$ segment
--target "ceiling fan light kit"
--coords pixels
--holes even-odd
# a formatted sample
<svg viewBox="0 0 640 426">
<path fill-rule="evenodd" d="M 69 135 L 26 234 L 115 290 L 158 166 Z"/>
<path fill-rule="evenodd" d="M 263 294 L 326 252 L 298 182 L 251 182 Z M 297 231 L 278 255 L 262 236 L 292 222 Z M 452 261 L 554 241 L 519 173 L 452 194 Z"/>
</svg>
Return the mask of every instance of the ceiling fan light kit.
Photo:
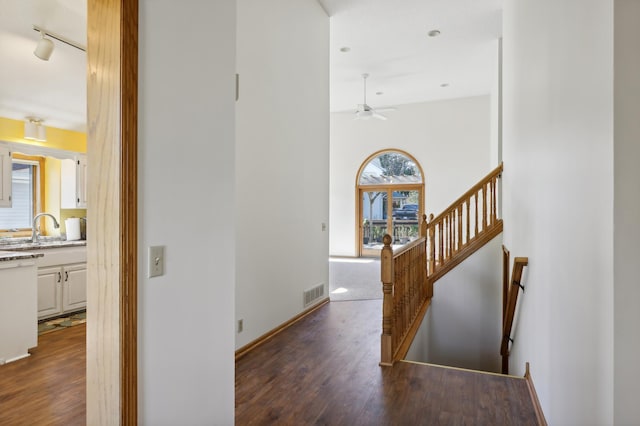
<svg viewBox="0 0 640 426">
<path fill-rule="evenodd" d="M 381 120 L 387 120 L 387 117 L 379 113 L 380 110 L 391 111 L 395 110 L 395 108 L 383 108 L 377 110 L 370 107 L 366 102 L 366 80 L 370 75 L 367 73 L 363 73 L 362 75 L 364 86 L 364 99 L 363 104 L 359 104 L 355 114 L 355 119 L 366 120 L 371 118 L 375 118 Z M 377 92 L 377 94 L 382 94 L 382 92 Z"/>
</svg>

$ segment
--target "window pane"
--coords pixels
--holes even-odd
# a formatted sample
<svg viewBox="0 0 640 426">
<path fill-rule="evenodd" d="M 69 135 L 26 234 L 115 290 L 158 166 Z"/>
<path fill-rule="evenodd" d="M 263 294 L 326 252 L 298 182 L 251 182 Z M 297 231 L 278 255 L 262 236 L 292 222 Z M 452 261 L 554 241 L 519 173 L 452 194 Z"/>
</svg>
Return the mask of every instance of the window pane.
<svg viewBox="0 0 640 426">
<path fill-rule="evenodd" d="M 0 208 L 0 229 L 10 229 L 31 228 L 31 223 L 33 215 L 33 179 L 35 166 L 14 162 L 12 165 L 12 208 Z"/>
<path fill-rule="evenodd" d="M 401 184 L 422 183 L 422 177 L 419 169 L 415 163 L 405 155 L 397 152 L 387 152 L 377 156 L 366 165 L 361 174 L 359 181 L 360 185 L 374 185 Z"/>
</svg>

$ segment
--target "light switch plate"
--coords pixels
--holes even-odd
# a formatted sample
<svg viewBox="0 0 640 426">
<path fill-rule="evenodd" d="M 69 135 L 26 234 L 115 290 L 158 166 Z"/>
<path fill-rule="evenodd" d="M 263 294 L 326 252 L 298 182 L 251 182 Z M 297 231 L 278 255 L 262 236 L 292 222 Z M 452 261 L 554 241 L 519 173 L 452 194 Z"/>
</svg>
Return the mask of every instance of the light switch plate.
<svg viewBox="0 0 640 426">
<path fill-rule="evenodd" d="M 148 252 L 148 277 L 150 278 L 158 276 L 162 276 L 164 273 L 164 246 L 150 246 Z"/>
</svg>

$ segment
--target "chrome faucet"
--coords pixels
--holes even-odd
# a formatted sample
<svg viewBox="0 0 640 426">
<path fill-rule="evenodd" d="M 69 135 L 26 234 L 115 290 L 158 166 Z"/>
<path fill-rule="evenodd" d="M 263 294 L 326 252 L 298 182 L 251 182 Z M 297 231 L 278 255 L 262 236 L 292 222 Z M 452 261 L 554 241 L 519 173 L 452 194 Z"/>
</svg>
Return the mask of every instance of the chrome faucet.
<svg viewBox="0 0 640 426">
<path fill-rule="evenodd" d="M 39 234 L 38 233 L 38 229 L 37 222 L 40 217 L 44 216 L 48 216 L 52 218 L 54 223 L 54 228 L 58 229 L 60 226 L 58 222 L 54 216 L 52 214 L 48 213 L 39 213 L 34 217 L 32 227 L 32 241 L 33 243 L 37 243 Z"/>
</svg>

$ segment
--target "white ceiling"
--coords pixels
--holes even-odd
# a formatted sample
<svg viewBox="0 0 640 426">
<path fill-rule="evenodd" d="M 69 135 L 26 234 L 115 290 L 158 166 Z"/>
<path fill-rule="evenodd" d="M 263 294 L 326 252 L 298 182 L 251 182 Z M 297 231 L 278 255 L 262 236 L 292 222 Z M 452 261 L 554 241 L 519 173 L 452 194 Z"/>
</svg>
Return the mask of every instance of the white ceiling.
<svg viewBox="0 0 640 426">
<path fill-rule="evenodd" d="M 0 54 L 2 58 L 0 69 L 0 116 L 21 120 L 28 116 L 35 116 L 44 120 L 45 125 L 84 132 L 86 125 L 86 53 L 54 40 L 55 48 L 52 56 L 49 61 L 42 61 L 32 53 L 41 34 L 33 29 L 34 24 L 44 28 L 82 45 L 86 45 L 86 0 L 0 0 Z"/>
<path fill-rule="evenodd" d="M 497 57 L 497 41 L 501 34 L 501 18 L 502 0 L 318 0 L 330 16 L 331 111 L 355 110 L 357 104 L 362 103 L 363 89 L 361 74 L 368 73 L 367 88 L 367 103 L 373 107 L 488 94 L 496 71 Z M 441 36 L 431 38 L 426 34 L 433 29 L 440 30 Z M 347 53 L 341 53 L 340 48 L 346 46 L 352 49 Z"/>
<path fill-rule="evenodd" d="M 354 110 L 363 98 L 361 74 L 368 73 L 367 104 L 376 107 L 485 94 L 489 93 L 495 72 L 496 56 L 496 43 L 501 31 L 501 0 L 318 0 L 330 16 L 331 111 Z M 86 125 L 86 54 L 55 40 L 55 52 L 47 63 L 32 55 L 40 34 L 32 29 L 34 24 L 86 46 L 86 0 L 0 0 L 0 54 L 3 59 L 0 68 L 0 116 L 22 120 L 29 115 L 45 119 L 45 125 L 84 132 Z M 427 36 L 428 30 L 439 29 L 442 35 L 432 38 Z M 350 47 L 350 53 L 340 53 L 340 47 Z"/>
</svg>

